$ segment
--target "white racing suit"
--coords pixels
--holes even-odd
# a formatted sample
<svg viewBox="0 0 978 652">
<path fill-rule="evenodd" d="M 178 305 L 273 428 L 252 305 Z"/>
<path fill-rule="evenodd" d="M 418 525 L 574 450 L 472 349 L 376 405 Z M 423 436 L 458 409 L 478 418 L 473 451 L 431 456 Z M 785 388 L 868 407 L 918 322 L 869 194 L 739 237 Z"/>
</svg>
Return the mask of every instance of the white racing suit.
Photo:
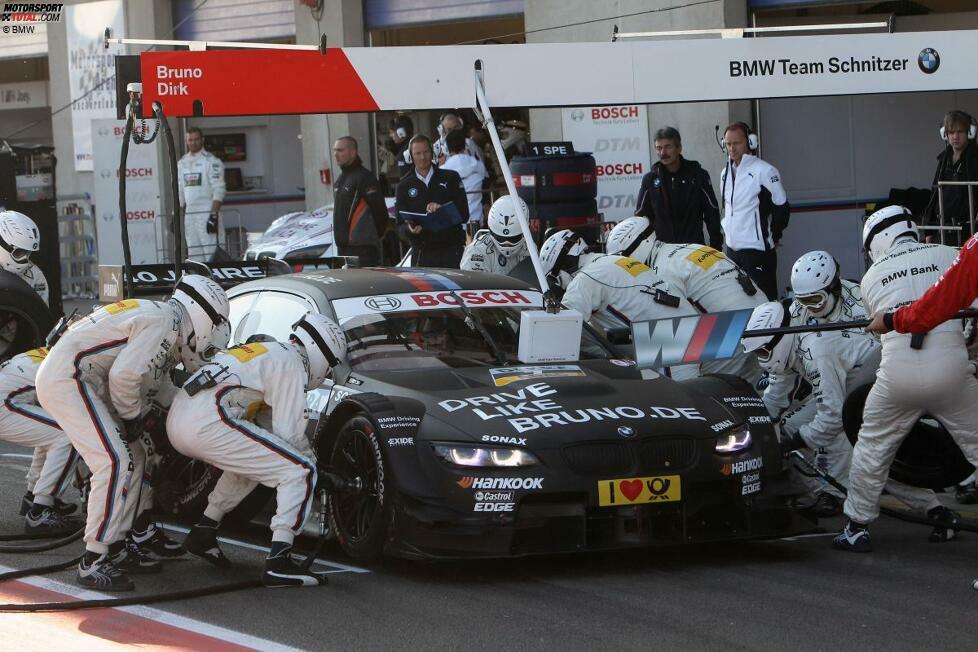
<svg viewBox="0 0 978 652">
<path fill-rule="evenodd" d="M 217 233 L 208 233 L 206 227 L 209 218 L 211 214 L 214 201 L 222 202 L 226 191 L 223 162 L 205 150 L 201 150 L 196 154 L 187 153 L 179 160 L 177 173 L 179 185 L 180 203 L 185 215 L 184 226 L 189 258 L 205 262 L 212 260 L 217 244 Z"/>
<path fill-rule="evenodd" d="M 143 416 L 167 375 L 179 359 L 177 349 L 186 325 L 182 324 L 183 309 L 174 301 L 163 302 L 129 299 L 104 306 L 71 326 L 51 350 L 38 371 L 36 390 L 41 405 L 60 425 L 92 473 L 85 538 L 88 551 L 106 553 L 109 545 L 123 538 L 131 526 L 138 506 L 145 509 L 150 499 L 148 488 L 143 486 L 146 452 L 142 442 L 125 443 L 122 438 L 121 421 Z"/>
<path fill-rule="evenodd" d="M 747 274 L 721 252 L 708 246 L 697 244 L 673 244 L 656 241 L 650 254 L 648 264 L 654 273 L 668 283 L 669 287 L 684 297 L 699 313 L 712 313 L 755 308 L 768 299 L 756 286 Z M 755 355 L 738 350 L 738 354 L 732 358 L 705 362 L 701 365 L 703 373 L 721 373 L 739 376 L 754 385 L 760 377 L 761 373 Z"/>
<path fill-rule="evenodd" d="M 852 330 L 802 333 L 798 335 L 793 356 L 793 370 L 804 375 L 812 387 L 812 393 L 801 410 L 786 418 L 782 425 L 783 430 L 797 432 L 811 451 L 819 451 L 821 459 L 815 462 L 847 488 L 853 448 L 845 434 L 842 415 L 845 398 L 855 389 L 873 381 L 880 364 L 881 346 L 874 336 L 859 329 Z M 925 513 L 930 509 L 941 505 L 934 491 L 912 487 L 890 480 L 885 485 L 887 491 L 915 511 Z M 815 491 L 826 491 L 841 499 L 845 496 L 831 485 L 811 487 Z"/>
<path fill-rule="evenodd" d="M 890 332 L 882 336 L 882 360 L 876 382 L 868 396 L 863 413 L 863 422 L 854 451 L 850 475 L 850 490 L 843 510 L 850 520 L 863 524 L 876 520 L 879 513 L 879 497 L 899 446 L 920 417 L 927 413 L 945 426 L 971 464 L 978 466 L 978 382 L 971 373 L 960 321 L 950 321 L 937 326 L 924 337 L 921 348 L 911 348 L 912 335 Z M 861 286 L 867 312 L 891 311 L 916 299 L 938 280 L 958 254 L 956 250 L 946 246 L 920 244 L 910 239 L 898 242 L 865 273 Z"/>
<path fill-rule="evenodd" d="M 172 404 L 167 421 L 167 431 L 171 444 L 182 454 L 204 461 L 225 471 L 209 497 L 205 516 L 217 521 L 234 508 L 260 483 L 277 490 L 277 510 L 271 522 L 273 541 L 292 542 L 311 512 L 317 478 L 315 459 L 305 435 L 305 401 L 306 363 L 296 346 L 276 342 L 262 342 L 235 347 L 217 356 L 183 386 L 188 387 L 203 374 L 212 374 L 217 380 L 216 385 L 199 391 L 191 398 L 185 390 L 178 393 Z M 256 425 L 255 416 L 267 407 L 271 409 L 271 431 Z"/>
<path fill-rule="evenodd" d="M 595 258 L 580 270 L 570 282 L 562 299 L 563 306 L 581 313 L 585 320 L 592 319 L 596 312 L 602 319 L 627 324 L 696 314 L 695 308 L 685 299 L 675 293 L 665 281 L 654 273 L 646 264 L 634 259 L 616 255 L 603 255 Z M 691 364 L 666 369 L 666 374 L 677 379 L 688 379 L 698 376 L 699 365 Z"/>
<path fill-rule="evenodd" d="M 34 493 L 35 503 L 51 506 L 66 488 L 79 457 L 68 438 L 58 425 L 37 403 L 35 385 L 38 368 L 47 354 L 47 348 L 38 348 L 15 356 L 0 366 L 0 440 L 36 449 L 28 479 L 28 490 Z"/>
<path fill-rule="evenodd" d="M 476 234 L 472 241 L 464 250 L 459 269 L 470 271 L 477 271 L 495 273 L 507 275 L 528 255 L 525 242 L 521 244 L 520 248 L 509 257 L 504 256 L 500 253 L 497 243 L 488 229 L 483 229 Z"/>
</svg>

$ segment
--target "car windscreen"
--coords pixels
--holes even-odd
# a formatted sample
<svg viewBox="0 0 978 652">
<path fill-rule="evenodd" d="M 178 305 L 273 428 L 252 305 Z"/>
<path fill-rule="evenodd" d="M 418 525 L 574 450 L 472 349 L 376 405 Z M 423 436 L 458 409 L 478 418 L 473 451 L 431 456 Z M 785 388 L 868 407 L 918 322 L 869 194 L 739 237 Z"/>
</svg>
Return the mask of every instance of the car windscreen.
<svg viewBox="0 0 978 652">
<path fill-rule="evenodd" d="M 341 324 L 348 341 L 348 359 L 352 369 L 361 372 L 453 368 L 518 364 L 519 325 L 521 308 L 507 307 L 471 309 L 468 316 L 459 308 L 362 314 L 349 318 Z M 581 360 L 612 357 L 603 344 L 588 330 L 583 329 L 581 345 Z"/>
</svg>

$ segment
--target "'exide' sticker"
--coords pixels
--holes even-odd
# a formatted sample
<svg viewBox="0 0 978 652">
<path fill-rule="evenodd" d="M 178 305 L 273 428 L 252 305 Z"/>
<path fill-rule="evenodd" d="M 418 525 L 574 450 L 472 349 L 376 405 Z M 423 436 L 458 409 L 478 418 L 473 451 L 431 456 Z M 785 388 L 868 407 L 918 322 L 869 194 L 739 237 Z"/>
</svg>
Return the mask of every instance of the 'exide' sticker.
<svg viewBox="0 0 978 652">
<path fill-rule="evenodd" d="M 514 307 L 542 307 L 542 296 L 538 291 L 518 290 L 460 290 L 453 292 L 442 291 L 407 293 L 338 299 L 332 302 L 338 321 L 342 323 L 359 315 L 453 308 L 459 305 L 459 298 L 467 307 L 475 308 L 516 306 Z"/>
</svg>

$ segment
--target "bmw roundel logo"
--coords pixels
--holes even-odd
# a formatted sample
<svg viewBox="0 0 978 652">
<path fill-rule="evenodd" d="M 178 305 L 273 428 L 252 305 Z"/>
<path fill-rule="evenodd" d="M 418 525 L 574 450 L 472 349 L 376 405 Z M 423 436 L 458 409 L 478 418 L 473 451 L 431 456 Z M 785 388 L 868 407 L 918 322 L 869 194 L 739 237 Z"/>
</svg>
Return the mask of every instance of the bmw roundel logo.
<svg viewBox="0 0 978 652">
<path fill-rule="evenodd" d="M 377 296 L 375 297 L 370 297 L 364 302 L 366 307 L 377 312 L 383 312 L 396 311 L 401 305 L 401 301 L 395 297 L 383 296 Z"/>
<path fill-rule="evenodd" d="M 571 113 L 571 117 L 573 121 L 578 122 L 582 121 L 585 117 L 585 112 L 581 109 L 574 109 Z"/>
<path fill-rule="evenodd" d="M 661 186 L 661 179 L 657 177 L 655 177 L 653 183 L 654 187 L 658 188 L 659 187 Z"/>
<path fill-rule="evenodd" d="M 413 198 L 417 197 L 418 193 L 418 189 L 413 187 L 408 190 L 408 193 L 409 197 Z"/>
<path fill-rule="evenodd" d="M 635 436 L 635 431 L 633 428 L 626 426 L 622 426 L 618 428 L 618 433 L 621 437 L 630 438 Z"/>
<path fill-rule="evenodd" d="M 918 65 L 921 71 L 927 74 L 931 74 L 937 71 L 940 65 L 940 56 L 937 51 L 932 48 L 925 48 L 918 54 Z"/>
<path fill-rule="evenodd" d="M 508 236 L 509 234 L 509 229 L 503 229 L 503 234 L 504 236 Z"/>
</svg>

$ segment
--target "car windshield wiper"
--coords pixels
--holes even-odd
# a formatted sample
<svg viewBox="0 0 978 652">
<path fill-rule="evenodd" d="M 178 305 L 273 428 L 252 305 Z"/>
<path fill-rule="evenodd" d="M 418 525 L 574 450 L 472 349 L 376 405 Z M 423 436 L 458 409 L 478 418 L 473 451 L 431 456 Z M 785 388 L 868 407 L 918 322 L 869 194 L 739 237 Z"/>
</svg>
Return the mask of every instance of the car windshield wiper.
<svg viewBox="0 0 978 652">
<path fill-rule="evenodd" d="M 490 349 L 498 365 L 505 365 L 507 361 L 505 356 L 502 351 L 481 322 L 481 321 L 475 318 L 470 308 L 466 306 L 463 299 L 453 290 L 449 292 L 456 300 L 465 317 L 472 321 L 473 326 L 484 340 Z"/>
</svg>

